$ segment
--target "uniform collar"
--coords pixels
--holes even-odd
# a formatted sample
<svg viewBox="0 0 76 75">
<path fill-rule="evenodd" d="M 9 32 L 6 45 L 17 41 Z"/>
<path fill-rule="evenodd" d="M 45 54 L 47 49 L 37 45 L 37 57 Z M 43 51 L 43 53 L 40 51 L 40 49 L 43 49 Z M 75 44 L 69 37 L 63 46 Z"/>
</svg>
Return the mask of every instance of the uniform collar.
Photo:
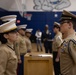
<svg viewBox="0 0 76 75">
<path fill-rule="evenodd" d="M 14 50 L 14 46 L 9 40 L 6 44 L 7 46 L 13 50 Z"/>
<path fill-rule="evenodd" d="M 71 34 L 64 39 L 64 41 L 66 41 L 67 43 L 68 39 L 72 39 L 74 35 L 75 37 L 76 33 L 76 32 L 75 32 Z"/>
</svg>

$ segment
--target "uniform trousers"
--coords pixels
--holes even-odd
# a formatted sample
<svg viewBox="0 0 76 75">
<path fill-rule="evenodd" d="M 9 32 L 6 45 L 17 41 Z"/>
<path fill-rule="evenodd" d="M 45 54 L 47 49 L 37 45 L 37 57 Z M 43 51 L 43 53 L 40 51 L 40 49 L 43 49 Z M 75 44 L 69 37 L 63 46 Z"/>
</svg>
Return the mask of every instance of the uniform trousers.
<svg viewBox="0 0 76 75">
<path fill-rule="evenodd" d="M 16 74 L 20 75 L 24 75 L 24 55 L 20 55 L 22 63 L 18 64 L 18 73 Z"/>
<path fill-rule="evenodd" d="M 45 41 L 44 43 L 45 53 L 52 53 L 52 42 L 48 41 Z"/>
<path fill-rule="evenodd" d="M 57 52 L 53 52 L 53 62 L 55 75 L 60 75 L 60 62 L 61 61 L 57 62 L 55 60 L 57 56 Z"/>
</svg>

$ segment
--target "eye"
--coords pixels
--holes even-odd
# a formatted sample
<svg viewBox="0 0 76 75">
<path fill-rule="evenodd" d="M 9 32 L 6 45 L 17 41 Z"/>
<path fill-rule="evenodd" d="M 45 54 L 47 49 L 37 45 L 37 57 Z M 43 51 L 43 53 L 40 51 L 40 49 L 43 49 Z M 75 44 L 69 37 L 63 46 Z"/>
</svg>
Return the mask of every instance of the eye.
<svg viewBox="0 0 76 75">
<path fill-rule="evenodd" d="M 69 21 L 63 21 L 60 23 L 61 25 L 65 23 L 69 23 Z"/>
</svg>

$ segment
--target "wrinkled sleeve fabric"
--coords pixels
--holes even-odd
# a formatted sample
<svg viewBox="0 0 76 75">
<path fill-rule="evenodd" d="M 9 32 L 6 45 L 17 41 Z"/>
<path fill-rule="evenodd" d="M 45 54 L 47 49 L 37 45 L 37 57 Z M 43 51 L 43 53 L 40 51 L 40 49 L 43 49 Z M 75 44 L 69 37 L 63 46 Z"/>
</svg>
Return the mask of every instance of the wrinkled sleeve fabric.
<svg viewBox="0 0 76 75">
<path fill-rule="evenodd" d="M 0 75 L 4 75 L 5 72 L 7 67 L 6 65 L 7 65 L 8 58 L 8 54 L 4 49 L 3 51 L 0 47 Z"/>
</svg>

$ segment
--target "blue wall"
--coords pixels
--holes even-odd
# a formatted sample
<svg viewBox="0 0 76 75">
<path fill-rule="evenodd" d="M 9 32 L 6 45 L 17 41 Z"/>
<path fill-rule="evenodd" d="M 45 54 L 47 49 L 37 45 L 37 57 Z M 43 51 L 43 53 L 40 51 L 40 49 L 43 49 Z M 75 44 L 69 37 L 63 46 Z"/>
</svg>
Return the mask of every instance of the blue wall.
<svg viewBox="0 0 76 75">
<path fill-rule="evenodd" d="M 54 37 L 53 29 L 52 31 L 53 27 L 54 20 L 55 21 L 57 21 L 58 22 L 60 18 L 61 14 L 61 12 L 26 12 L 33 15 L 32 16 L 31 21 L 29 21 L 25 18 L 20 16 L 22 15 L 19 14 L 19 12 L 12 12 L 4 11 L 0 11 L 0 17 L 3 16 L 7 15 L 11 15 L 16 14 L 17 16 L 17 20 L 20 20 L 22 22 L 18 23 L 17 24 L 17 25 L 26 24 L 28 25 L 27 28 L 33 28 L 33 36 L 38 28 L 39 29 L 42 31 L 44 30 L 44 27 L 47 23 L 49 25 L 49 29 L 50 29 Z M 59 16 L 55 17 L 55 15 L 56 14 Z M 76 12 L 71 12 L 75 14 L 76 14 Z"/>
<path fill-rule="evenodd" d="M 23 24 L 27 24 L 28 26 L 26 27 L 30 27 L 34 29 L 33 32 L 34 34 L 35 32 L 38 28 L 42 31 L 44 30 L 44 27 L 47 23 L 49 25 L 51 32 L 52 30 L 52 29 L 54 21 L 58 21 L 60 17 L 61 13 L 61 12 L 56 13 L 57 12 L 28 12 L 26 13 L 31 13 L 32 14 L 32 18 L 31 21 L 29 21 L 25 18 L 20 16 L 22 15 L 19 14 L 19 12 L 5 12 L 1 11 L 0 13 L 0 17 L 3 16 L 7 15 L 16 14 L 17 16 L 17 20 L 18 20 L 22 21 L 18 24 L 17 25 Z M 59 17 L 54 17 L 55 13 L 59 15 L 57 16 Z"/>
</svg>

